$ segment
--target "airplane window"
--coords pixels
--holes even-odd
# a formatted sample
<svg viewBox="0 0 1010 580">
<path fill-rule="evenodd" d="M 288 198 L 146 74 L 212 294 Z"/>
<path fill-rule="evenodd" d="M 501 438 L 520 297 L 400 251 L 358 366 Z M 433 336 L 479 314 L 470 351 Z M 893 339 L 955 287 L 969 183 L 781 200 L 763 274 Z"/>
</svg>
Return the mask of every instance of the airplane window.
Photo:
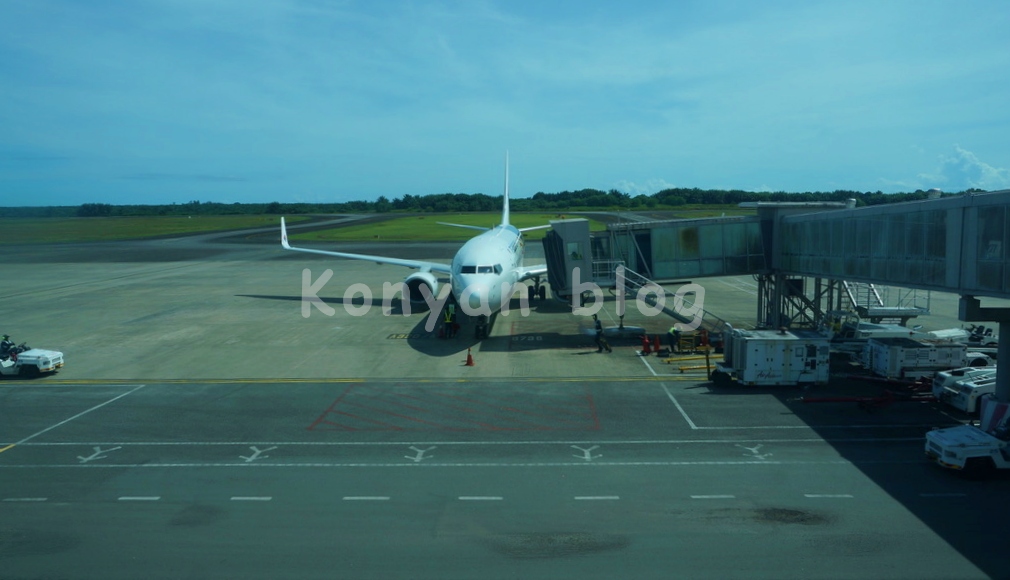
<svg viewBox="0 0 1010 580">
<path fill-rule="evenodd" d="M 502 273 L 503 269 L 501 265 L 495 265 L 494 268 L 494 273 L 499 275 Z"/>
<path fill-rule="evenodd" d="M 477 273 L 492 273 L 494 270 L 492 266 L 479 266 L 478 269 Z"/>
<path fill-rule="evenodd" d="M 461 267 L 461 271 L 459 271 L 463 274 L 471 274 L 476 273 L 476 266 L 470 265 L 465 265 Z"/>
</svg>

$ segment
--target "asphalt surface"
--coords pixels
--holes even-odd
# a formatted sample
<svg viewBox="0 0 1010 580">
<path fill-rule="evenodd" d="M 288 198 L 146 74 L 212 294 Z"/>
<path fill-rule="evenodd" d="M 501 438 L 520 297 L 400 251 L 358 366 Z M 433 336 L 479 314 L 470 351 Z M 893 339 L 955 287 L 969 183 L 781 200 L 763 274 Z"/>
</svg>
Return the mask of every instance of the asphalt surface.
<svg viewBox="0 0 1010 580">
<path fill-rule="evenodd" d="M 447 341 L 424 329 L 427 314 L 382 307 L 382 284 L 402 281 L 404 269 L 286 253 L 251 234 L 25 249 L 48 260 L 26 260 L 23 253 L 3 259 L 3 330 L 18 340 L 64 351 L 68 365 L 55 376 L 0 382 L 0 578 L 965 578 L 1010 577 L 1003 540 L 1008 478 L 966 481 L 924 461 L 922 448 L 925 429 L 967 419 L 931 403 L 895 403 L 866 410 L 853 403 L 803 403 L 800 397 L 880 394 L 879 384 L 838 380 L 818 390 L 717 388 L 706 381 L 698 361 L 638 357 L 639 343 L 614 337 L 614 353 L 597 354 L 586 321 L 555 302 L 533 303 L 528 317 L 517 311 L 496 321 L 489 340 L 472 341 L 467 321 L 458 338 Z M 752 279 L 705 280 L 707 309 L 739 325 L 753 320 L 756 306 Z M 956 325 L 956 297 L 934 296 L 930 328 Z M 398 245 L 390 254 L 448 260 L 452 246 Z M 624 322 L 659 335 L 670 323 L 631 310 Z M 334 273 L 317 293 L 330 314 L 301 298 L 328 268 Z M 356 282 L 372 289 L 371 301 L 344 294 Z M 601 314 L 609 327 L 619 325 L 610 299 Z M 379 245 L 362 245 L 351 251 L 378 251 Z"/>
</svg>

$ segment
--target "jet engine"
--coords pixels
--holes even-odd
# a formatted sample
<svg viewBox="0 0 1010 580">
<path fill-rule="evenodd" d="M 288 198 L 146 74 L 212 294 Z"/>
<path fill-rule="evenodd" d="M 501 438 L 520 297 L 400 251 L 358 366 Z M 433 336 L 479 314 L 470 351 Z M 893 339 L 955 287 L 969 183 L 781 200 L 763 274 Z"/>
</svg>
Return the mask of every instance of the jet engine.
<svg viewBox="0 0 1010 580">
<path fill-rule="evenodd" d="M 430 294 L 429 300 L 433 300 L 437 296 L 438 286 L 437 278 L 430 272 L 416 272 L 405 279 L 405 284 L 409 292 L 408 300 L 413 304 L 422 305 L 428 305 L 421 290 L 422 286 L 425 286 Z"/>
</svg>

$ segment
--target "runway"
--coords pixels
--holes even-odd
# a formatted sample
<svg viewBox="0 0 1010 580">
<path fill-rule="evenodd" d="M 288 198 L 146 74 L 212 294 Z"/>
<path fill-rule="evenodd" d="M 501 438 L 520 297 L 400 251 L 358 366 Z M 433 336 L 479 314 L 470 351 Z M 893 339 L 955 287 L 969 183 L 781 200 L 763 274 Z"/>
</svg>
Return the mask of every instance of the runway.
<svg viewBox="0 0 1010 580">
<path fill-rule="evenodd" d="M 853 404 L 805 405 L 796 389 L 715 389 L 700 371 L 683 372 L 655 357 L 643 360 L 634 342 L 615 343 L 614 354 L 597 354 L 582 320 L 553 303 L 534 304 L 530 316 L 498 320 L 489 339 L 478 344 L 465 334 L 449 342 L 423 330 L 424 313 L 394 316 L 378 307 L 361 317 L 344 310 L 344 290 L 357 281 L 376 289 L 403 277 L 400 269 L 283 255 L 263 244 L 219 244 L 219 254 L 161 262 L 95 262 L 76 258 L 41 272 L 30 264 L 8 263 L 6 333 L 66 352 L 67 366 L 57 375 L 34 381 L 0 381 L 0 574 L 3 578 L 515 578 L 866 578 L 974 578 L 1007 576 L 1001 537 L 991 531 L 993 514 L 1007 513 L 1006 479 L 968 483 L 924 461 L 921 436 L 928 427 L 960 420 L 935 405 L 898 403 L 870 414 Z M 708 295 L 713 311 L 724 317 L 744 318 L 753 299 L 746 280 L 712 281 Z M 339 272 L 321 294 L 336 313 L 301 312 L 302 271 Z M 837 384 L 829 388 L 869 393 L 875 386 Z M 666 321 L 632 320 L 660 333 Z M 463 365 L 469 347 L 477 365 Z"/>
</svg>

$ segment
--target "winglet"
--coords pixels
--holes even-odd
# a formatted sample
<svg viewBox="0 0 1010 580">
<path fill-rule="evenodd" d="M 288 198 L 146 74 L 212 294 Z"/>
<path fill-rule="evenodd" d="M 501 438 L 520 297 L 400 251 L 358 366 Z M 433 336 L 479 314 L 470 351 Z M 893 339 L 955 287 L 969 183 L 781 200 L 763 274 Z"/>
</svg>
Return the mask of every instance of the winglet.
<svg viewBox="0 0 1010 580">
<path fill-rule="evenodd" d="M 285 223 L 284 217 L 281 217 L 281 244 L 283 248 L 288 249 L 292 249 L 288 242 L 288 238 Z"/>
<path fill-rule="evenodd" d="M 505 170 L 505 176 L 504 197 L 502 217 L 502 226 L 506 226 L 510 225 L 509 216 L 510 212 L 509 207 L 509 162 L 508 151 L 506 151 Z"/>
</svg>

